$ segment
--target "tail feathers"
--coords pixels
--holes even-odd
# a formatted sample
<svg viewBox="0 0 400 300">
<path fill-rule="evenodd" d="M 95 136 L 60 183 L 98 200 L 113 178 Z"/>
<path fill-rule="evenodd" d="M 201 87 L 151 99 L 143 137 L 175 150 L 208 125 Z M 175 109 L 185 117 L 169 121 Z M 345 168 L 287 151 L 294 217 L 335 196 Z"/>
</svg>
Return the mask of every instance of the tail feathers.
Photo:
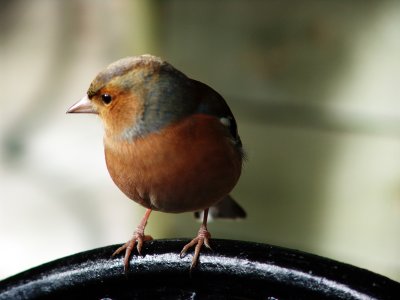
<svg viewBox="0 0 400 300">
<path fill-rule="evenodd" d="M 246 217 L 246 213 L 242 207 L 229 195 L 226 195 L 223 199 L 213 206 L 209 207 L 209 219 L 242 219 Z M 200 212 L 195 212 L 194 214 L 196 219 L 203 219 L 203 211 Z"/>
</svg>

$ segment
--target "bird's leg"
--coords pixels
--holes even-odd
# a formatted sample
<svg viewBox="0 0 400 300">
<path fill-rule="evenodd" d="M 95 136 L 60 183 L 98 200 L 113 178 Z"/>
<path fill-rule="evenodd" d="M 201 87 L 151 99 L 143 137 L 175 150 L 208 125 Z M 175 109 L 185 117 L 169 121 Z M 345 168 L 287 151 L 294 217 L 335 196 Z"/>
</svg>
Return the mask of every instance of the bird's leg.
<svg viewBox="0 0 400 300">
<path fill-rule="evenodd" d="M 204 210 L 204 212 L 203 221 L 201 225 L 197 235 L 194 239 L 184 246 L 180 254 L 181 258 L 185 256 L 188 249 L 196 245 L 190 269 L 191 270 L 196 266 L 199 260 L 200 251 L 203 244 L 208 248 L 211 249 L 209 242 L 211 236 L 207 229 L 207 223 L 208 213 L 209 209 L 208 208 Z"/>
<path fill-rule="evenodd" d="M 125 273 L 128 271 L 129 267 L 129 262 L 130 256 L 137 242 L 137 244 L 136 248 L 137 248 L 139 254 L 141 255 L 141 249 L 143 245 L 143 242 L 146 241 L 152 240 L 152 237 L 148 235 L 144 235 L 144 230 L 146 226 L 149 217 L 152 210 L 151 209 L 147 209 L 144 216 L 134 232 L 132 238 L 122 246 L 117 249 L 112 255 L 112 257 L 119 254 L 120 253 L 125 250 L 124 263 L 124 269 Z"/>
</svg>

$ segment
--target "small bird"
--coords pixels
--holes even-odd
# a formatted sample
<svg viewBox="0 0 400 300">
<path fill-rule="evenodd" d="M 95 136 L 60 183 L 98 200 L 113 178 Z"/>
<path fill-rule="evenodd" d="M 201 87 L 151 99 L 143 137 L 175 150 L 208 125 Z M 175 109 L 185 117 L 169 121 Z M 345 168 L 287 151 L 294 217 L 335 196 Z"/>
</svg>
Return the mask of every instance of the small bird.
<svg viewBox="0 0 400 300">
<path fill-rule="evenodd" d="M 212 88 L 198 81 L 191 79 L 160 58 L 148 54 L 139 56 L 123 58 L 111 64 L 97 75 L 90 85 L 86 96 L 68 109 L 67 113 L 91 113 L 99 116 L 104 126 L 104 145 L 106 165 L 111 177 L 120 190 L 129 198 L 148 209 L 129 241 L 115 251 L 113 256 L 125 251 L 124 262 L 124 271 L 128 270 L 130 257 L 135 245 L 139 254 L 145 241 L 152 240 L 151 236 L 145 235 L 144 230 L 152 210 L 170 213 L 195 212 L 197 217 L 202 216 L 202 223 L 196 237 L 183 247 L 179 257 L 184 257 L 191 247 L 196 246 L 190 267 L 191 271 L 197 264 L 202 246 L 209 248 L 211 235 L 207 229 L 208 216 L 215 218 L 244 218 L 246 213 L 229 195 L 240 177 L 244 154 L 235 119 L 225 100 Z"/>
</svg>

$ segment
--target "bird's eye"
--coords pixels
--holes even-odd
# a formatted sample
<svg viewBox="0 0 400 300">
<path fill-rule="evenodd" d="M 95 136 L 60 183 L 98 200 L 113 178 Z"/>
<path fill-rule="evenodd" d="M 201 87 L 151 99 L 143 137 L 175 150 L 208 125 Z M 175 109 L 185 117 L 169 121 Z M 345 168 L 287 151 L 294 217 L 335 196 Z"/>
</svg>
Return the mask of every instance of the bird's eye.
<svg viewBox="0 0 400 300">
<path fill-rule="evenodd" d="M 101 96 L 103 103 L 107 105 L 111 103 L 112 99 L 111 95 L 107 94 L 102 94 Z"/>
</svg>

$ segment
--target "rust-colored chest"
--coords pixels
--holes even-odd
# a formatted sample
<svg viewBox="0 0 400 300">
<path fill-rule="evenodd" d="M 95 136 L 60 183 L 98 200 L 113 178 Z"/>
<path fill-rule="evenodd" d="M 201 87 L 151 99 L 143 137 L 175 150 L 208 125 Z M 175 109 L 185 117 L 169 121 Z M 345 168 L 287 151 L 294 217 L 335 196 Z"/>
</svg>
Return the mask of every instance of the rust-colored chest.
<svg viewBox="0 0 400 300">
<path fill-rule="evenodd" d="M 242 159 L 240 152 L 230 140 L 226 130 L 216 117 L 204 115 L 196 115 L 169 126 L 161 131 L 149 134 L 142 138 L 137 138 L 133 141 L 116 140 L 111 137 L 105 137 L 105 153 L 108 170 L 115 184 L 131 199 L 148 208 L 165 212 L 179 212 L 194 211 L 204 209 L 214 204 L 231 191 L 237 182 L 241 173 Z"/>
</svg>

